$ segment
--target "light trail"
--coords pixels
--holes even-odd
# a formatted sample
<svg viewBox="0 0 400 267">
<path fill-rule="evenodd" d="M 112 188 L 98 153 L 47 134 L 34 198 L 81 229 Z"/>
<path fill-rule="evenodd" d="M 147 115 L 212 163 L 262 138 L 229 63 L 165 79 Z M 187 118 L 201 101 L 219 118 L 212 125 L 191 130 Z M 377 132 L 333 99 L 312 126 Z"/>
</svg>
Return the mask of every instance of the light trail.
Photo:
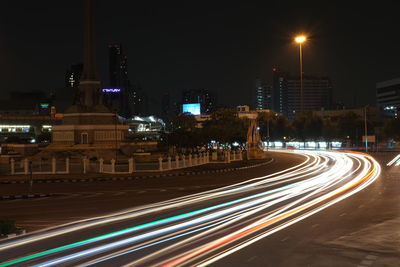
<svg viewBox="0 0 400 267">
<path fill-rule="evenodd" d="M 176 266 L 182 263 L 203 253 L 205 253 L 220 246 L 238 239 L 262 229 L 275 223 L 307 209 L 321 202 L 329 199 L 339 194 L 352 188 L 361 183 L 375 173 L 373 180 L 375 180 L 379 175 L 380 171 L 376 172 L 375 168 L 366 174 L 367 169 L 364 169 L 363 172 L 352 180 L 341 187 L 308 203 L 302 205 L 294 209 L 287 211 L 282 214 L 279 214 L 272 218 L 269 216 L 242 229 L 215 241 L 211 242 L 199 249 L 193 251 L 174 260 L 162 265 L 163 267 Z M 220 254 L 220 258 L 234 252 L 234 251 L 223 254 Z M 308 216 L 302 216 L 294 221 L 296 222 L 305 218 Z M 254 243 L 249 241 L 248 244 L 244 243 L 240 248 L 242 248 L 252 243 Z M 215 261 L 210 260 L 207 262 L 203 262 L 203 266 Z M 316 212 L 314 212 L 308 214 L 310 216 Z M 284 226 L 280 229 L 286 228 Z M 378 167 L 380 165 L 376 163 Z M 316 209 L 319 211 L 322 209 Z M 351 194 L 346 195 L 350 196 Z"/>
<path fill-rule="evenodd" d="M 304 157 L 304 162 L 293 167 L 270 175 L 255 178 L 229 186 L 137 208 L 65 226 L 61 229 L 54 229 L 49 233 L 39 233 L 28 238 L 17 240 L 0 245 L 0 252 L 43 241 L 73 233 L 119 221 L 135 219 L 161 212 L 178 211 L 184 207 L 199 206 L 203 208 L 130 227 L 28 255 L 4 262 L 0 266 L 19 264 L 41 266 L 52 266 L 83 261 L 82 266 L 88 266 L 126 257 L 145 250 L 145 255 L 127 263 L 130 265 L 176 266 L 189 264 L 205 266 L 234 252 L 312 215 L 342 200 L 363 189 L 377 179 L 380 173 L 380 166 L 372 157 L 361 153 L 337 152 L 295 151 Z"/>
<path fill-rule="evenodd" d="M 400 154 L 399 154 L 392 159 L 392 160 L 387 163 L 387 166 L 391 166 L 395 163 L 396 163 L 395 167 L 396 166 L 400 165 Z"/>
</svg>

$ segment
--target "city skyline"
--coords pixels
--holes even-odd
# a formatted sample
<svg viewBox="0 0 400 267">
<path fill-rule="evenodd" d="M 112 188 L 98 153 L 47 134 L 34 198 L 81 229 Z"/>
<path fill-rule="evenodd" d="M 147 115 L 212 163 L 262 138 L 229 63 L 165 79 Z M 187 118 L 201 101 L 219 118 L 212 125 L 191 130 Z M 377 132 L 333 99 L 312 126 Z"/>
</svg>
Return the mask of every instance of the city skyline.
<svg viewBox="0 0 400 267">
<path fill-rule="evenodd" d="M 298 70 L 298 49 L 292 38 L 298 32 L 309 33 L 310 40 L 304 46 L 304 74 L 330 76 L 333 83 L 333 96 L 335 101 L 341 101 L 348 105 L 375 104 L 375 82 L 398 77 L 399 69 L 396 65 L 399 56 L 395 51 L 396 36 L 392 32 L 395 26 L 389 1 L 387 6 L 375 9 L 371 6 L 348 6 L 343 12 L 339 6 L 305 5 L 228 5 L 198 6 L 194 9 L 190 4 L 172 6 L 160 5 L 154 7 L 143 3 L 139 5 L 117 1 L 111 7 L 104 1 L 98 1 L 96 10 L 97 65 L 103 84 L 107 84 L 107 44 L 112 43 L 123 43 L 130 62 L 129 80 L 140 84 L 152 100 L 161 103 L 161 94 L 168 93 L 179 95 L 181 90 L 204 88 L 218 94 L 222 105 L 250 104 L 254 80 L 259 77 L 271 83 L 272 67 L 276 66 L 295 74 Z M 53 91 L 63 86 L 65 71 L 68 67 L 82 61 L 82 37 L 80 33 L 83 26 L 79 1 L 71 1 L 54 6 L 50 1 L 37 4 L 25 3 L 28 11 L 20 11 L 15 3 L 6 3 L 7 14 L 2 18 L 3 22 L 1 47 L 4 57 L 1 64 L 3 87 L 0 98 L 7 98 L 9 91 L 30 91 L 34 90 Z M 21 19 L 15 19 L 16 11 L 21 12 Z M 118 9 L 119 16 L 114 16 Z"/>
</svg>

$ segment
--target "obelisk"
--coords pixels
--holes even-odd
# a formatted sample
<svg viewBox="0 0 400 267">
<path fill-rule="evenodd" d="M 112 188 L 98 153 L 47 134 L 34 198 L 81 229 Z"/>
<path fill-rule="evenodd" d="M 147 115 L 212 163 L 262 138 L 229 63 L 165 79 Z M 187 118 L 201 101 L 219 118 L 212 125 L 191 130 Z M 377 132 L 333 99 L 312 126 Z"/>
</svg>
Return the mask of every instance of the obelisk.
<svg viewBox="0 0 400 267">
<path fill-rule="evenodd" d="M 74 104 L 67 109 L 63 115 L 61 125 L 55 125 L 52 129 L 52 146 L 48 146 L 54 150 L 69 150 L 73 149 L 88 150 L 110 150 L 115 151 L 121 143 L 125 140 L 128 133 L 129 126 L 120 123 L 117 114 L 102 104 L 101 91 L 101 83 L 96 72 L 95 61 L 94 17 L 93 0 L 84 0 L 84 66 L 78 89 Z"/>
<path fill-rule="evenodd" d="M 94 19 L 93 0 L 84 0 L 84 60 L 82 76 L 81 76 L 79 88 L 79 104 L 86 107 L 90 111 L 95 105 L 102 104 L 101 97 L 101 85 L 100 80 L 97 74 L 95 64 L 95 48 L 94 25 Z"/>
</svg>

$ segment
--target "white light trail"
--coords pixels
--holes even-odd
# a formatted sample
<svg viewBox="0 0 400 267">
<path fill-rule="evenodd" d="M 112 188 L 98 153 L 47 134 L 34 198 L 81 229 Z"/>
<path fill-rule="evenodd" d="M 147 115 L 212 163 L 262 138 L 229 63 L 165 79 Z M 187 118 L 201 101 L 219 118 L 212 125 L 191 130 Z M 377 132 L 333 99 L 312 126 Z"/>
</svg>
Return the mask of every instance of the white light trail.
<svg viewBox="0 0 400 267">
<path fill-rule="evenodd" d="M 30 260 L 39 260 L 38 266 L 51 266 L 69 263 L 78 260 L 90 259 L 84 266 L 107 261 L 146 249 L 145 254 L 128 265 L 147 265 L 152 264 L 170 266 L 191 264 L 204 266 L 216 261 L 275 232 L 285 228 L 318 212 L 342 200 L 363 189 L 376 180 L 380 173 L 380 166 L 372 157 L 359 153 L 345 153 L 322 151 L 294 151 L 306 159 L 300 164 L 285 170 L 232 185 L 167 201 L 143 206 L 107 216 L 99 217 L 72 225 L 68 225 L 61 229 L 55 229 L 48 233 L 40 233 L 27 238 L 0 245 L 0 251 L 56 237 L 61 238 L 63 234 L 71 233 L 113 222 L 140 217 L 158 212 L 166 212 L 196 205 L 204 208 L 121 230 L 27 256 L 5 263 L 19 263 Z M 152 251 L 152 247 L 164 244 L 162 248 Z M 204 206 L 208 203 L 218 203 L 211 206 Z M 220 235 L 228 230 L 226 235 Z M 70 248 L 75 250 L 69 253 Z"/>
</svg>

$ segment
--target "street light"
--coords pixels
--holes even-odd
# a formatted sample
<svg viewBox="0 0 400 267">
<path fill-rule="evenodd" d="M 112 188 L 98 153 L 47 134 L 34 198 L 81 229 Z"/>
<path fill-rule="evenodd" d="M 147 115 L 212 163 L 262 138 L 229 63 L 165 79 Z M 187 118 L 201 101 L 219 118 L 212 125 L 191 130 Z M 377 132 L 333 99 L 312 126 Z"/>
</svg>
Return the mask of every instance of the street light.
<svg viewBox="0 0 400 267">
<path fill-rule="evenodd" d="M 300 36 L 296 36 L 295 39 L 294 39 L 297 44 L 299 44 L 299 48 L 300 66 L 300 91 L 301 97 L 300 95 L 301 107 L 301 113 L 304 109 L 304 104 L 303 97 L 304 99 L 303 84 L 303 72 L 302 53 L 302 45 L 307 39 L 308 38 L 304 35 L 298 35 Z"/>
<path fill-rule="evenodd" d="M 267 128 L 267 151 L 268 151 L 270 139 L 270 113 L 268 112 Z"/>
</svg>

